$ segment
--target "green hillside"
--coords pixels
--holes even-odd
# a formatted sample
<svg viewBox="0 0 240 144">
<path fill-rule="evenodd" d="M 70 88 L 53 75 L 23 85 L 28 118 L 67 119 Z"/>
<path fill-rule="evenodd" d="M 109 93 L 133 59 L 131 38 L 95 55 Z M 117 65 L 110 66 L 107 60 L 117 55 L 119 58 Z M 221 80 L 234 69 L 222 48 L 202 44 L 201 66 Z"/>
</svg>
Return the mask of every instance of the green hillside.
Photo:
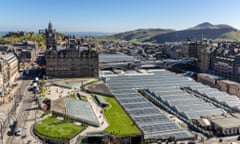
<svg viewBox="0 0 240 144">
<path fill-rule="evenodd" d="M 222 39 L 223 40 L 236 41 L 240 41 L 240 32 L 238 31 L 236 32 L 229 32 L 224 34 L 219 37 L 220 41 Z"/>
<path fill-rule="evenodd" d="M 217 40 L 240 41 L 240 32 L 236 29 L 228 25 L 222 24 L 218 25 L 214 25 L 210 23 L 206 22 L 200 24 L 188 29 L 175 31 L 170 29 L 139 29 L 137 30 L 120 33 L 107 37 L 108 39 L 113 40 L 122 40 L 136 42 L 155 42 L 157 43 L 168 42 L 183 41 L 191 39 L 192 40 L 201 40 L 202 38 L 206 39 Z"/>
<path fill-rule="evenodd" d="M 172 32 L 174 30 L 166 29 L 139 29 L 135 30 L 126 32 L 120 33 L 110 36 L 106 37 L 109 39 L 118 40 L 122 40 L 138 42 L 142 42 L 147 40 L 154 36 L 161 34 L 168 33 L 168 32 Z"/>
<path fill-rule="evenodd" d="M 35 34 L 31 32 L 30 32 L 23 34 L 19 34 L 19 32 L 11 32 L 6 35 L 1 37 L 0 38 L 0 44 L 14 44 L 20 42 L 22 42 L 24 40 L 36 42 L 41 46 L 45 46 L 45 36 L 42 34 Z M 57 40 L 61 40 L 63 39 L 65 35 L 60 33 L 57 33 Z"/>
</svg>

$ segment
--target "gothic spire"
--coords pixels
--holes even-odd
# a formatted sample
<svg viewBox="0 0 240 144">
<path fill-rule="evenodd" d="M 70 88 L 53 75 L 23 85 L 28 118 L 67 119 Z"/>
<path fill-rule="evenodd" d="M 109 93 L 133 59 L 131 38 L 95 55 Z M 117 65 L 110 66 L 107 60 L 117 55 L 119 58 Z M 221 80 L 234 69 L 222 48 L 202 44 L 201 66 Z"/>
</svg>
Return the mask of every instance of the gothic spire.
<svg viewBox="0 0 240 144">
<path fill-rule="evenodd" d="M 51 21 L 49 21 L 48 28 L 48 29 L 52 30 L 53 27 Z"/>
</svg>

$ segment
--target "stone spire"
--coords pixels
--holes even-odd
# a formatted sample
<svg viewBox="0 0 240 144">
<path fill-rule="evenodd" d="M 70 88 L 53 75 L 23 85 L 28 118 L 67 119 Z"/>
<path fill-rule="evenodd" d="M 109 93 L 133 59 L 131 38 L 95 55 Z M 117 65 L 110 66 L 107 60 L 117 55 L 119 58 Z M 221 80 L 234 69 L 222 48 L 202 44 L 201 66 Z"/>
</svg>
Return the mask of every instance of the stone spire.
<svg viewBox="0 0 240 144">
<path fill-rule="evenodd" d="M 54 29 L 53 28 L 51 21 L 49 21 L 48 28 L 50 30 Z"/>
</svg>

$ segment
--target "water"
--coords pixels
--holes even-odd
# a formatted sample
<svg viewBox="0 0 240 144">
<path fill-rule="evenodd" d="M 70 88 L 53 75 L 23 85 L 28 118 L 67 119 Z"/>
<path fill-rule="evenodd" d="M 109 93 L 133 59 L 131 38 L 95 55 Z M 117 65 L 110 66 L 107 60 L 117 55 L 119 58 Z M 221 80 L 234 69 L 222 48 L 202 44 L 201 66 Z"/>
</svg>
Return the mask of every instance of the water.
<svg viewBox="0 0 240 144">
<path fill-rule="evenodd" d="M 0 31 L 0 36 L 6 35 L 8 32 Z"/>
</svg>

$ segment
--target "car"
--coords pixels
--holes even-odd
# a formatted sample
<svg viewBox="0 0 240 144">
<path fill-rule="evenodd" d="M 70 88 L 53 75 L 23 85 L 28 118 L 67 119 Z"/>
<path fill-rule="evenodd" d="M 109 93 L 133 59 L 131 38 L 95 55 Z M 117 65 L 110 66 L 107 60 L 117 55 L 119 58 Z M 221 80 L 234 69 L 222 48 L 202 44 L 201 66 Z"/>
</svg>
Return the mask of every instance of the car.
<svg viewBox="0 0 240 144">
<path fill-rule="evenodd" d="M 22 134 L 22 128 L 18 128 L 15 132 L 16 137 L 17 136 L 21 136 Z"/>
</svg>

